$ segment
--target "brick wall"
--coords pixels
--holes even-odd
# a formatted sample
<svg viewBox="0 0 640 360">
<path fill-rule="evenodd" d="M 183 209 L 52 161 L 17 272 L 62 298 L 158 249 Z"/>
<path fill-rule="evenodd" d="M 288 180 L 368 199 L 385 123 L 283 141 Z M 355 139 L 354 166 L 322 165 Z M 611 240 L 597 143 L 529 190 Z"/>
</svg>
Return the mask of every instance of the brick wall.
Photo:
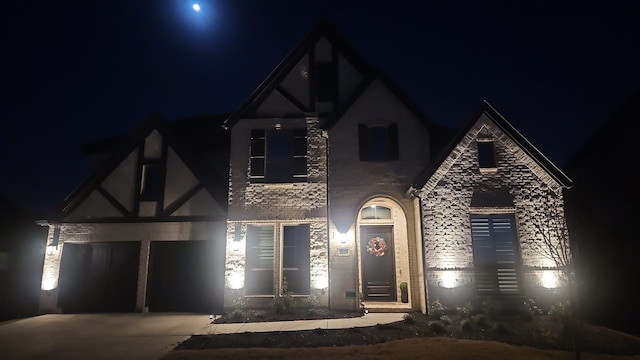
<svg viewBox="0 0 640 360">
<path fill-rule="evenodd" d="M 430 302 L 436 297 L 456 298 L 461 301 L 475 294 L 473 270 L 474 265 L 471 232 L 470 215 L 475 211 L 485 213 L 508 212 L 515 213 L 523 274 L 524 296 L 541 296 L 553 292 L 543 287 L 543 275 L 539 269 L 553 269 L 556 265 L 541 253 L 536 245 L 542 241 L 541 232 L 565 227 L 561 187 L 555 180 L 490 120 L 486 116 L 482 116 L 425 185 L 419 195 L 422 201 L 423 229 L 425 244 L 425 261 Z M 477 141 L 478 134 L 493 137 L 497 161 L 497 172 L 483 172 L 479 171 Z M 471 204 L 474 193 L 485 193 L 495 197 L 503 196 L 507 191 L 513 205 L 490 208 L 472 208 Z M 444 287 L 444 274 L 443 269 L 455 270 L 454 283 Z M 556 200 L 550 200 L 549 191 L 557 194 Z M 554 242 L 558 240 L 556 234 L 550 234 Z"/>
<path fill-rule="evenodd" d="M 274 269 L 274 290 L 280 287 L 281 276 L 278 257 L 280 250 L 281 237 L 280 230 L 282 226 L 296 224 L 310 224 L 310 273 L 312 294 L 317 296 L 321 306 L 328 306 L 328 299 L 326 289 L 319 289 L 328 279 L 328 254 L 327 201 L 326 140 L 319 125 L 319 118 L 312 117 L 304 119 L 244 119 L 236 124 L 231 131 L 232 145 L 230 163 L 229 192 L 229 220 L 227 226 L 227 248 L 225 268 L 225 307 L 231 307 L 234 299 L 244 295 L 244 287 L 246 244 L 246 228 L 250 224 L 274 225 L 276 246 L 276 265 Z M 307 131 L 307 182 L 280 184 L 251 183 L 249 180 L 250 148 L 251 129 L 275 129 L 277 123 L 284 129 L 306 127 Z M 265 306 L 272 300 L 249 299 L 248 305 Z M 236 237 L 236 229 L 241 233 Z"/>
</svg>

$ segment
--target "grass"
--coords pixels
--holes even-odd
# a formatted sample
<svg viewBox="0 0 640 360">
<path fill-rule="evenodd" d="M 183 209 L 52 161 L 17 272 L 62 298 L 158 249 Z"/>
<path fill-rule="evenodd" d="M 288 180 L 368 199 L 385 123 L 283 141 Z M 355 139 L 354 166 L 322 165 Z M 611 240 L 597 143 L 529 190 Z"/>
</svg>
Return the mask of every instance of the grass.
<svg viewBox="0 0 640 360">
<path fill-rule="evenodd" d="M 566 360 L 573 359 L 573 354 L 567 351 L 540 349 L 524 346 L 517 346 L 493 341 L 471 340 L 441 337 L 426 337 L 391 341 L 379 344 L 371 345 L 336 347 L 277 349 L 256 348 L 248 349 L 183 350 L 175 350 L 166 355 L 163 360 L 190 359 L 194 360 L 213 359 L 302 359 L 310 360 L 317 359 L 348 359 L 352 358 L 373 359 L 408 359 L 427 358 L 431 360 L 451 360 L 474 359 L 480 360 L 501 359 L 528 360 L 538 359 L 559 360 Z M 623 356 L 583 353 L 582 360 L 613 360 L 640 359 L 640 356 Z"/>
</svg>

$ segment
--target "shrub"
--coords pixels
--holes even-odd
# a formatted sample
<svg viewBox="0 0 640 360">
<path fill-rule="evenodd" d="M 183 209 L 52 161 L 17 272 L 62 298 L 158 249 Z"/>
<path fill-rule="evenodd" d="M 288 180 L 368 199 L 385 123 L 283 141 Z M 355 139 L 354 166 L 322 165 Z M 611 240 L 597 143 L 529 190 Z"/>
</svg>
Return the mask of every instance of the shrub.
<svg viewBox="0 0 640 360">
<path fill-rule="evenodd" d="M 401 282 L 399 286 L 400 290 L 403 292 L 407 292 L 408 290 L 408 283 L 406 282 Z"/>
<path fill-rule="evenodd" d="M 293 293 L 292 291 L 288 291 L 288 287 L 287 283 L 286 278 L 284 278 L 282 287 L 279 294 L 274 298 L 273 307 L 275 313 L 289 313 L 292 311 L 294 303 Z"/>
<path fill-rule="evenodd" d="M 439 318 L 445 314 L 445 308 L 442 303 L 438 300 L 437 299 L 433 301 L 432 300 L 430 307 L 430 315 L 435 318 Z"/>
<path fill-rule="evenodd" d="M 240 321 L 243 319 L 243 315 L 242 311 L 235 309 L 230 314 L 230 319 L 233 321 Z"/>
<path fill-rule="evenodd" d="M 570 320 L 571 313 L 570 310 L 570 304 L 568 301 L 564 301 L 560 300 L 550 306 L 549 315 L 552 320 L 561 322 L 566 325 Z"/>
<path fill-rule="evenodd" d="M 440 321 L 444 324 L 446 325 L 450 325 L 451 323 L 451 321 L 449 317 L 450 316 L 444 315 L 440 317 Z"/>
<path fill-rule="evenodd" d="M 456 308 L 457 312 L 461 319 L 467 319 L 470 317 L 473 310 L 473 306 L 472 306 L 471 302 L 466 302 L 462 307 L 458 307 Z"/>
<path fill-rule="evenodd" d="M 533 299 L 527 299 L 523 301 L 524 312 L 530 320 L 533 316 L 537 316 L 543 314 L 543 310 L 539 308 Z"/>
<path fill-rule="evenodd" d="M 489 322 L 487 316 L 484 314 L 478 314 L 474 316 L 473 315 L 473 320 L 478 326 L 485 327 L 489 325 Z"/>
<path fill-rule="evenodd" d="M 241 296 L 233 300 L 233 304 L 232 305 L 233 309 L 241 312 L 245 310 L 246 306 L 246 300 L 245 298 Z"/>
<path fill-rule="evenodd" d="M 473 321 L 469 320 L 471 319 L 466 319 L 461 322 L 461 330 L 464 332 L 471 332 L 474 330 L 474 326 Z"/>
<path fill-rule="evenodd" d="M 446 326 L 440 321 L 432 321 L 428 323 L 428 325 L 431 331 L 436 334 L 444 334 L 446 331 Z"/>
<path fill-rule="evenodd" d="M 306 298 L 303 300 L 304 304 L 312 309 L 314 309 L 319 306 L 319 302 L 316 296 L 314 295 L 310 295 L 310 296 Z"/>
<path fill-rule="evenodd" d="M 493 325 L 493 330 L 495 333 L 502 334 L 507 334 L 509 331 L 506 325 L 503 323 L 498 322 Z"/>
<path fill-rule="evenodd" d="M 502 308 L 502 304 L 498 300 L 488 297 L 482 299 L 481 308 L 483 313 L 490 318 L 494 319 L 495 318 L 500 314 Z"/>
<path fill-rule="evenodd" d="M 403 317 L 404 323 L 408 325 L 412 325 L 415 324 L 416 321 L 415 320 L 411 314 L 405 314 Z"/>
</svg>

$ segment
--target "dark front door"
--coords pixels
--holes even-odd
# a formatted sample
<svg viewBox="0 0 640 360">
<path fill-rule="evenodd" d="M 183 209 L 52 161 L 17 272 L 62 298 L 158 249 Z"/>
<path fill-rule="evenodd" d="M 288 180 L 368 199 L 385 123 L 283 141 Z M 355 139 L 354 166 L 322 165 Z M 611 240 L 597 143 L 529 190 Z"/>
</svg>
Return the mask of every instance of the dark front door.
<svg viewBox="0 0 640 360">
<path fill-rule="evenodd" d="M 395 281 L 395 264 L 394 257 L 393 226 L 361 226 L 360 230 L 362 267 L 362 275 L 364 300 L 381 301 L 397 301 L 397 295 Z"/>
<path fill-rule="evenodd" d="M 140 244 L 139 242 L 114 242 L 110 243 L 78 244 L 70 243 L 64 244 L 60 273 L 60 286 L 59 305 L 64 313 L 93 312 L 130 312 L 135 310 Z"/>
</svg>

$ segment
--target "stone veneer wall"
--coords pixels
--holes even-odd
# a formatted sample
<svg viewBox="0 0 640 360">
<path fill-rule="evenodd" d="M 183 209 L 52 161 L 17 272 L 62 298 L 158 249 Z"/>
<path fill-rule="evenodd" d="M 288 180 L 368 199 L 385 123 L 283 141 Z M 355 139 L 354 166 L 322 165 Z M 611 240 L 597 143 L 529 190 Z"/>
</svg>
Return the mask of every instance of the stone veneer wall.
<svg viewBox="0 0 640 360">
<path fill-rule="evenodd" d="M 273 225 L 275 229 L 276 253 L 276 265 L 274 269 L 274 292 L 280 285 L 279 259 L 281 239 L 281 226 L 289 224 L 310 224 L 310 269 L 312 294 L 317 296 L 321 306 L 328 306 L 328 298 L 325 283 L 328 279 L 327 185 L 326 140 L 319 125 L 319 119 L 315 117 L 303 119 L 244 119 L 236 124 L 231 131 L 232 141 L 229 182 L 229 210 L 227 229 L 227 254 L 225 268 L 225 307 L 230 307 L 235 299 L 244 295 L 244 287 L 246 232 L 247 225 Z M 307 126 L 307 182 L 280 184 L 253 183 L 249 182 L 250 148 L 250 133 L 253 128 L 274 129 L 277 123 L 284 129 Z M 271 300 L 261 302 L 250 298 L 250 303 L 260 306 Z M 240 224 L 241 235 L 235 237 L 236 224 Z M 242 244 L 233 244 L 240 239 Z"/>
<path fill-rule="evenodd" d="M 487 117 L 483 116 L 470 130 L 419 193 L 422 203 L 425 262 L 429 302 L 437 299 L 450 304 L 459 304 L 477 298 L 476 293 L 473 268 L 474 264 L 471 231 L 470 215 L 476 211 L 480 213 L 515 212 L 522 270 L 523 295 L 547 304 L 555 290 L 543 288 L 542 278 L 544 273 L 550 271 L 557 275 L 556 265 L 532 246 L 536 242 L 541 243 L 540 225 L 548 221 L 551 228 L 558 227 L 566 229 L 563 207 L 561 187 L 557 182 Z M 505 208 L 485 209 L 471 208 L 471 202 L 474 192 L 490 192 L 506 188 L 513 199 L 513 206 L 510 210 Z M 497 161 L 497 172 L 480 173 L 476 140 L 480 131 L 493 136 Z M 549 201 L 547 194 L 551 189 L 558 197 L 556 202 Z M 548 214 L 558 213 L 557 217 Z"/>
</svg>

